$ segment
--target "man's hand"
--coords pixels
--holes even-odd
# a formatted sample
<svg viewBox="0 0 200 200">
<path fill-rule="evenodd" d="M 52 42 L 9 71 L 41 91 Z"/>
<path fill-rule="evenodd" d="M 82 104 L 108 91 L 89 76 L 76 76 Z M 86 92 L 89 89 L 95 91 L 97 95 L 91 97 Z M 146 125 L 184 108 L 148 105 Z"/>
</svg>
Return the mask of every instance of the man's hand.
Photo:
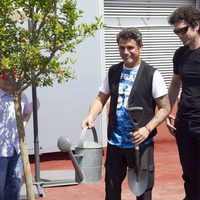
<svg viewBox="0 0 200 200">
<path fill-rule="evenodd" d="M 88 117 L 84 119 L 81 123 L 81 128 L 88 127 L 88 128 L 92 128 L 94 126 L 93 121 L 93 119 L 92 118 L 88 116 Z"/>
<path fill-rule="evenodd" d="M 175 136 L 175 132 L 173 132 L 177 129 L 174 127 L 174 123 L 175 117 L 173 115 L 169 115 L 167 119 L 166 117 L 166 124 L 169 131 L 173 136 Z"/>
<path fill-rule="evenodd" d="M 150 133 L 149 130 L 148 131 L 146 127 L 143 127 L 141 128 L 137 131 L 133 133 L 131 133 L 133 137 L 133 141 L 135 144 L 139 144 L 138 145 L 146 140 Z"/>
</svg>

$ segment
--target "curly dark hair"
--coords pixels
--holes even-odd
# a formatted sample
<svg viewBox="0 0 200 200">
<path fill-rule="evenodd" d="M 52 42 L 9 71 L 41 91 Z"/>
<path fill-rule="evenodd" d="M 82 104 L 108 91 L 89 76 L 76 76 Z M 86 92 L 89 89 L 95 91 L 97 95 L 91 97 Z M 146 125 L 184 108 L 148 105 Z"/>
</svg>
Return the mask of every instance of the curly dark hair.
<svg viewBox="0 0 200 200">
<path fill-rule="evenodd" d="M 171 25 L 173 25 L 178 22 L 182 20 L 183 20 L 189 25 L 193 28 L 198 24 L 196 23 L 200 21 L 200 9 L 199 11 L 196 7 L 192 6 L 183 6 L 185 7 L 180 7 L 175 10 L 169 17 L 168 19 L 168 23 Z M 200 30 L 199 31 L 200 33 Z"/>
<path fill-rule="evenodd" d="M 137 44 L 137 45 L 141 47 L 142 45 L 142 35 L 137 28 L 133 27 L 129 28 L 123 28 L 117 35 L 117 42 L 119 45 L 119 40 L 122 39 L 126 40 L 131 39 L 135 40 Z"/>
</svg>

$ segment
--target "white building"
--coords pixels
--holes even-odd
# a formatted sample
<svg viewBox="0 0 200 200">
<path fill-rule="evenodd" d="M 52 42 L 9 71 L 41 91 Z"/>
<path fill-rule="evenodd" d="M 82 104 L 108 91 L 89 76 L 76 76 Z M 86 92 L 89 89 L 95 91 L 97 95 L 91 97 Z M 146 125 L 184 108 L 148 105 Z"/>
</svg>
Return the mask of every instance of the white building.
<svg viewBox="0 0 200 200">
<path fill-rule="evenodd" d="M 116 35 L 121 27 L 128 27 L 132 26 L 137 27 L 143 35 L 144 47 L 142 53 L 142 58 L 149 63 L 160 70 L 164 77 L 168 86 L 172 75 L 172 57 L 175 50 L 181 43 L 173 32 L 166 19 L 177 7 L 185 5 L 200 5 L 200 0 L 119 0 L 78 0 L 78 8 L 85 11 L 83 21 L 88 23 L 93 21 L 95 16 L 103 16 L 107 29 L 96 31 L 95 38 L 91 37 L 85 40 L 77 49 L 77 54 L 73 56 L 77 61 L 73 68 L 77 76 L 76 80 L 70 80 L 67 84 L 57 85 L 51 88 L 38 88 L 37 93 L 40 103 L 40 107 L 38 111 L 38 123 L 39 143 L 41 147 L 41 153 L 53 152 L 58 151 L 57 145 L 57 141 L 60 136 L 66 136 L 70 138 L 73 148 L 78 144 L 79 138 L 81 132 L 80 123 L 85 118 L 88 112 L 88 108 L 91 102 L 97 94 L 99 86 L 105 75 L 105 73 L 111 65 L 120 61 L 116 40 Z M 101 143 L 106 146 L 107 131 L 106 108 L 104 112 L 99 116 L 95 122 L 95 126 Z M 30 153 L 33 153 L 34 147 L 33 124 L 31 119 L 27 129 L 27 142 Z M 28 90 L 29 95 L 31 99 L 31 90 Z"/>
</svg>

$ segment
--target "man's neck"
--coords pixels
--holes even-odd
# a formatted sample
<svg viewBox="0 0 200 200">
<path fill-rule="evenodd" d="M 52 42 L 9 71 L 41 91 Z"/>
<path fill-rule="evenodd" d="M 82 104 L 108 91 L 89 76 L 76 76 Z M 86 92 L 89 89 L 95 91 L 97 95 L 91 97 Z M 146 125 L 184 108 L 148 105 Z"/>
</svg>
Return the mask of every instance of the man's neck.
<svg viewBox="0 0 200 200">
<path fill-rule="evenodd" d="M 12 92 L 12 90 L 0 87 L 0 89 L 4 92 L 8 94 L 11 94 Z"/>
<path fill-rule="evenodd" d="M 197 35 L 195 39 L 190 45 L 189 43 L 189 47 L 192 51 L 193 50 L 200 48 L 200 34 L 198 34 L 198 37 Z"/>
<path fill-rule="evenodd" d="M 141 62 L 141 59 L 136 62 L 132 63 L 129 64 L 125 63 L 124 62 L 124 66 L 128 68 L 132 68 L 140 66 Z"/>
</svg>

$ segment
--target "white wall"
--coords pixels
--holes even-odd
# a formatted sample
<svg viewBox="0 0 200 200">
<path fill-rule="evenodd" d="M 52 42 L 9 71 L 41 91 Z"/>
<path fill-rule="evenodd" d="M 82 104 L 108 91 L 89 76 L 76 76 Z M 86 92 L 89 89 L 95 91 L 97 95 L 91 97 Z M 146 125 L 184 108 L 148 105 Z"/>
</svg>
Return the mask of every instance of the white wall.
<svg viewBox="0 0 200 200">
<path fill-rule="evenodd" d="M 102 65 L 104 65 L 104 49 L 102 45 L 104 42 L 104 38 L 103 31 L 96 31 L 95 38 L 91 37 L 86 39 L 83 43 L 78 46 L 77 52 L 74 56 L 77 61 L 73 68 L 78 79 L 71 80 L 65 84 L 56 84 L 51 88 L 37 88 L 37 95 L 40 101 L 40 107 L 38 113 L 38 122 L 39 142 L 42 149 L 41 153 L 52 152 L 59 151 L 57 147 L 57 141 L 60 136 L 65 136 L 69 137 L 72 143 L 72 148 L 78 144 L 79 138 L 81 131 L 80 125 L 82 120 L 85 118 L 88 112 L 88 108 L 91 102 L 97 94 L 100 83 L 102 78 L 101 74 L 104 68 L 102 70 Z M 83 19 L 83 22 L 89 23 L 94 21 L 94 16 L 99 16 L 103 15 L 103 0 L 78 0 L 78 8 L 85 11 Z M 26 129 L 27 141 L 29 151 L 32 155 L 34 147 L 33 126 L 32 117 Z M 99 116 L 95 123 L 100 142 L 102 143 L 101 116 L 100 118 Z M 31 87 L 26 91 L 31 101 Z"/>
</svg>

